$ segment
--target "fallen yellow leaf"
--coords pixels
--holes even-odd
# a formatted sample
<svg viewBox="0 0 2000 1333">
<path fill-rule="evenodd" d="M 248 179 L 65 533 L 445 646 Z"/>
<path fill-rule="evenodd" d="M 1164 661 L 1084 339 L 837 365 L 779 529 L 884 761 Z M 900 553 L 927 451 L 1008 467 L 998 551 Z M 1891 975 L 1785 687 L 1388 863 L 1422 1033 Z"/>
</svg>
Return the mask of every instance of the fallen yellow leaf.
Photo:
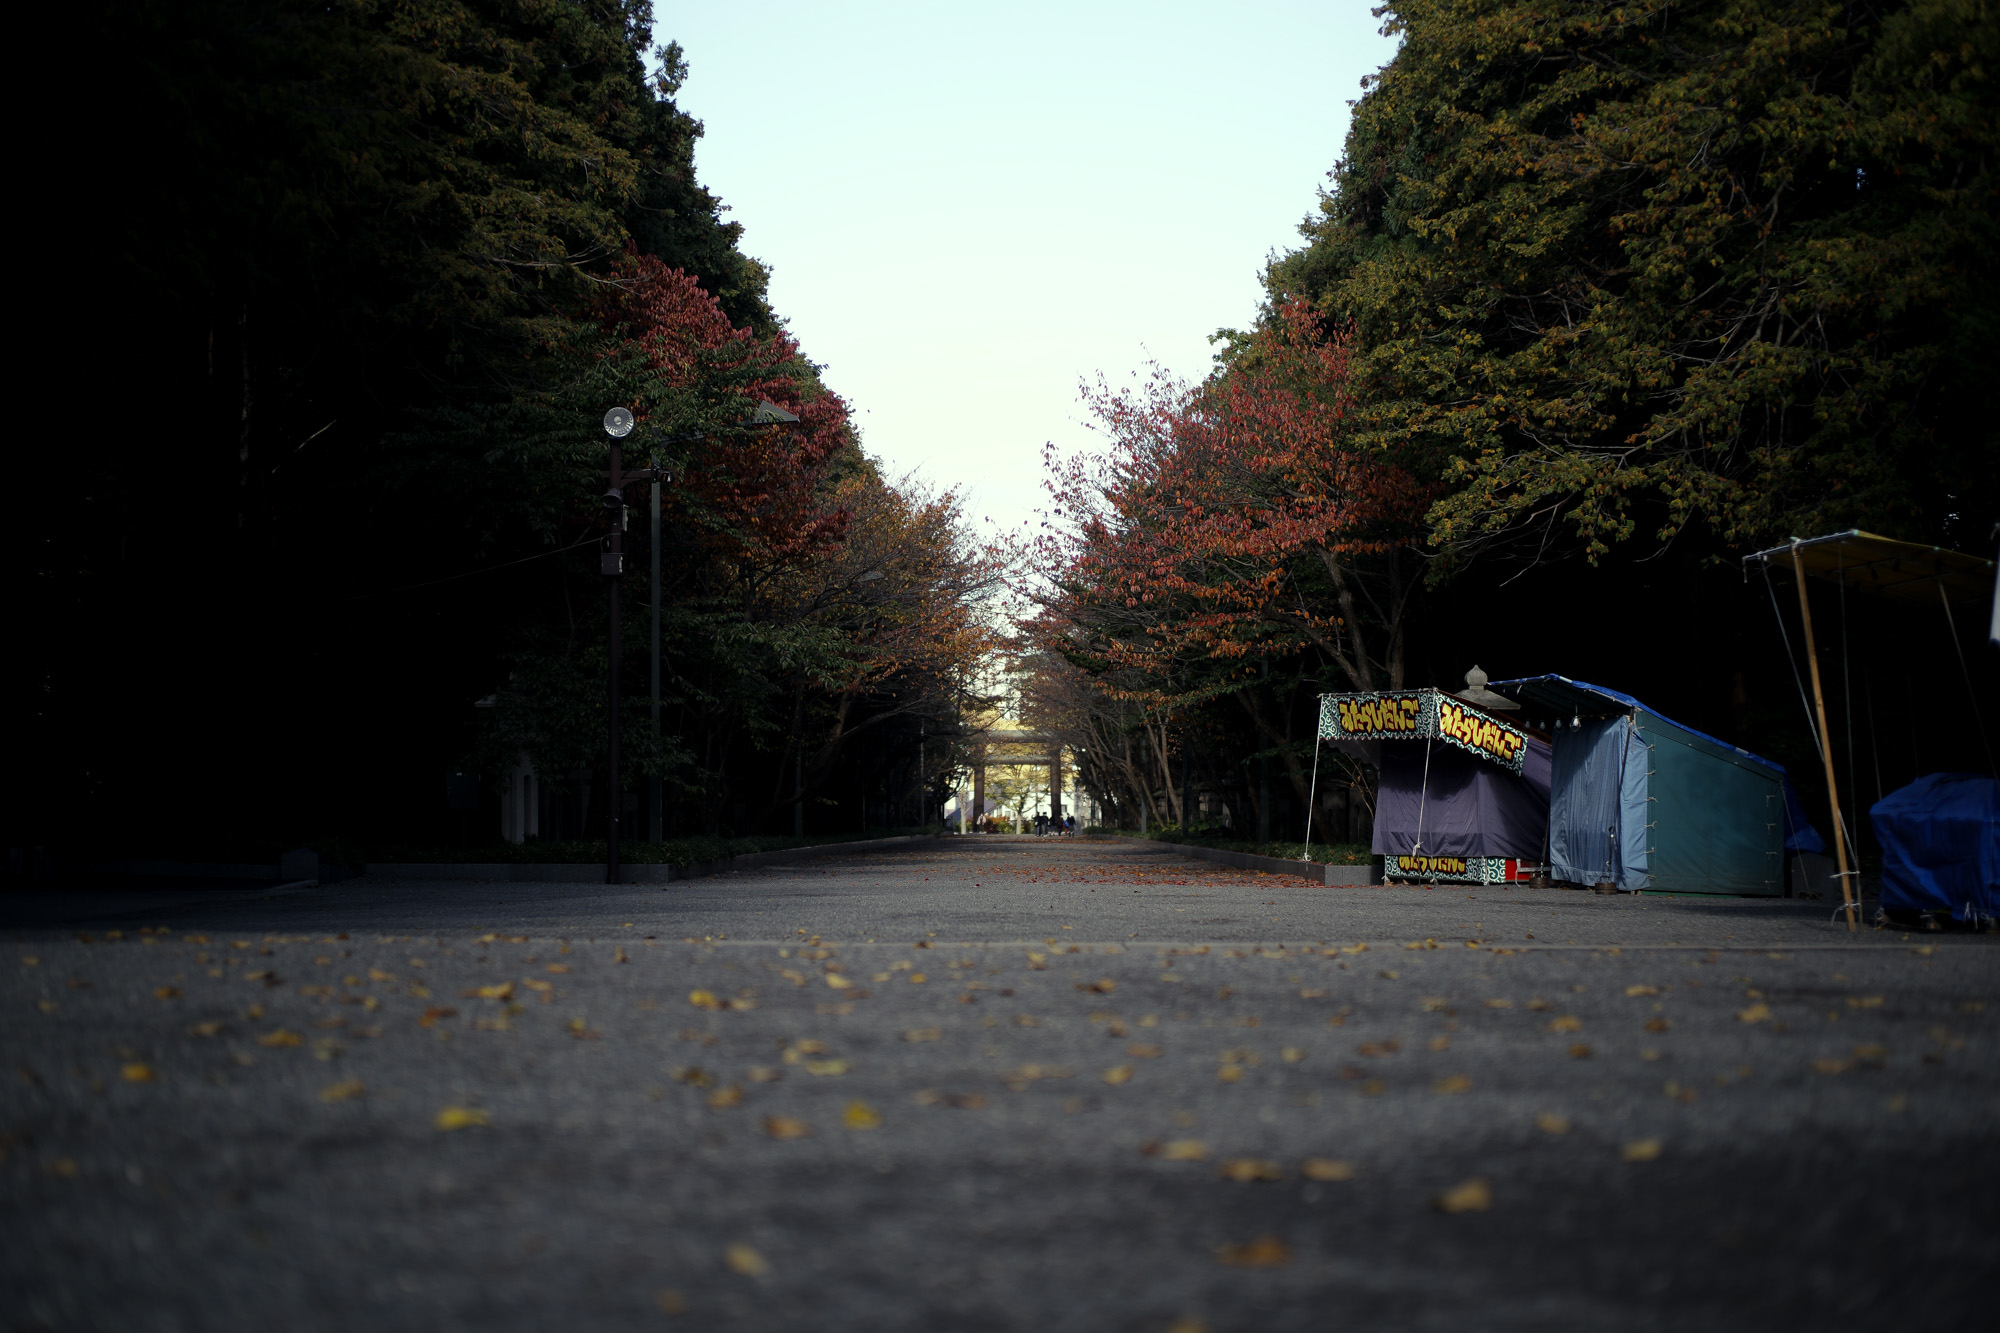
<svg viewBox="0 0 2000 1333">
<path fill-rule="evenodd" d="M 838 973 L 828 973 L 825 979 L 828 987 L 836 989 L 845 989 L 852 988 L 854 983 Z"/>
<path fill-rule="evenodd" d="M 1274 1268 L 1283 1266 L 1291 1260 L 1290 1247 L 1274 1236 L 1264 1236 L 1246 1244 L 1226 1244 L 1215 1248 L 1219 1262 L 1232 1266 L 1255 1268 Z"/>
<path fill-rule="evenodd" d="M 805 1137 L 813 1133 L 810 1124 L 800 1119 L 773 1115 L 764 1117 L 763 1126 L 764 1130 L 769 1137 L 779 1140 L 791 1140 Z"/>
<path fill-rule="evenodd" d="M 1635 984 L 1625 987 L 1625 994 L 1629 997 L 1657 996 L 1660 992 L 1658 987 L 1644 984 Z"/>
<path fill-rule="evenodd" d="M 1568 1049 L 1568 1054 L 1573 1058 L 1590 1058 L 1592 1051 L 1589 1045 L 1581 1043 L 1571 1045 Z"/>
<path fill-rule="evenodd" d="M 1218 1081 L 1229 1083 L 1240 1081 L 1243 1075 L 1242 1066 L 1233 1063 L 1222 1065 L 1218 1070 L 1217 1077 Z"/>
<path fill-rule="evenodd" d="M 1275 1162 L 1252 1158 L 1236 1158 L 1223 1160 L 1219 1165 L 1218 1171 L 1223 1178 L 1240 1183 L 1259 1181 L 1273 1181 L 1283 1179 L 1283 1169 Z"/>
<path fill-rule="evenodd" d="M 1644 1028 L 1650 1032 L 1662 1032 L 1669 1031 L 1672 1026 L 1671 1021 L 1663 1017 L 1656 1016 L 1645 1023 Z"/>
<path fill-rule="evenodd" d="M 1287 1063 L 1301 1063 L 1306 1057 L 1307 1052 L 1302 1048 L 1288 1046 L 1281 1048 L 1281 1059 Z"/>
<path fill-rule="evenodd" d="M 1487 1007 L 1495 1009 L 1509 1009 L 1513 1007 L 1513 1000 L 1504 998 L 1490 998 L 1484 1002 Z"/>
<path fill-rule="evenodd" d="M 123 1064 L 120 1074 L 124 1081 L 135 1083 L 149 1083 L 155 1081 L 155 1072 L 148 1064 L 137 1062 Z"/>
<path fill-rule="evenodd" d="M 843 1113 L 843 1122 L 849 1130 L 873 1130 L 881 1127 L 883 1120 L 881 1114 L 863 1102 L 856 1100 L 849 1103 Z"/>
<path fill-rule="evenodd" d="M 1544 1132 L 1554 1135 L 1566 1134 L 1571 1129 L 1571 1122 L 1565 1117 L 1556 1113 L 1545 1112 L 1537 1114 L 1535 1121 L 1536 1127 Z"/>
<path fill-rule="evenodd" d="M 190 1025 L 187 1030 L 192 1035 L 207 1037 L 218 1035 L 223 1029 L 223 1024 L 215 1021 L 207 1021 Z"/>
<path fill-rule="evenodd" d="M 1438 1211 L 1451 1214 L 1490 1210 L 1493 1201 L 1490 1183 L 1481 1177 L 1468 1179 L 1436 1196 L 1433 1203 Z"/>
<path fill-rule="evenodd" d="M 154 990 L 155 997 L 162 1000 L 178 998 L 182 993 L 178 988 L 171 986 L 161 986 Z"/>
<path fill-rule="evenodd" d="M 707 1100 L 707 1104 L 714 1109 L 730 1109 L 741 1105 L 744 1099 L 744 1093 L 740 1086 L 732 1083 L 721 1088 L 712 1093 Z"/>
<path fill-rule="evenodd" d="M 933 1042 L 941 1039 L 942 1034 L 939 1028 L 932 1027 L 907 1030 L 903 1034 L 903 1040 L 914 1043 Z"/>
<path fill-rule="evenodd" d="M 684 1297 L 677 1289 L 663 1289 L 656 1294 L 656 1305 L 664 1314 L 677 1315 L 687 1313 L 688 1306 Z"/>
<path fill-rule="evenodd" d="M 1547 1026 L 1549 1031 L 1556 1032 L 1575 1032 L 1581 1030 L 1582 1024 L 1580 1019 L 1571 1015 L 1564 1015 L 1551 1020 Z"/>
<path fill-rule="evenodd" d="M 817 1076 L 841 1076 L 848 1072 L 851 1066 L 849 1061 L 842 1059 L 830 1059 L 828 1060 L 814 1060 L 806 1061 L 804 1066 L 809 1074 Z"/>
<path fill-rule="evenodd" d="M 1134 1043 L 1127 1046 L 1127 1054 L 1135 1058 L 1144 1059 L 1152 1059 L 1157 1058 L 1163 1054 L 1163 1047 L 1154 1044 L 1144 1043 Z"/>
<path fill-rule="evenodd" d="M 913 972 L 909 975 L 908 980 L 910 984 L 926 984 L 928 979 L 926 974 Z"/>
<path fill-rule="evenodd" d="M 1759 1002 L 1739 1011 L 1735 1015 L 1738 1021 L 1747 1024 L 1752 1024 L 1770 1021 L 1773 1017 L 1773 1012 L 1767 1004 Z"/>
<path fill-rule="evenodd" d="M 1853 1062 L 1849 1060 L 1825 1058 L 1811 1060 L 1812 1068 L 1817 1072 L 1828 1075 L 1835 1075 L 1847 1072 L 1853 1068 Z"/>
<path fill-rule="evenodd" d="M 302 1046 L 304 1039 L 302 1034 L 286 1029 L 280 1028 L 262 1036 L 257 1039 L 259 1045 L 273 1048 Z"/>
<path fill-rule="evenodd" d="M 1342 1160 L 1312 1157 L 1304 1159 L 1300 1167 L 1302 1175 L 1311 1180 L 1332 1182 L 1352 1180 L 1355 1176 L 1355 1167 Z"/>
<path fill-rule="evenodd" d="M 369 972 L 370 979 L 379 982 L 392 982 L 396 980 L 395 975 L 379 968 L 371 968 Z"/>
<path fill-rule="evenodd" d="M 1662 1140 L 1655 1138 L 1650 1138 L 1630 1142 L 1623 1146 L 1621 1157 L 1625 1162 L 1643 1162 L 1655 1160 L 1661 1156 L 1663 1149 Z"/>
<path fill-rule="evenodd" d="M 318 1093 L 320 1100 L 331 1103 L 361 1098 L 365 1093 L 365 1086 L 361 1081 L 350 1079 L 330 1085 Z"/>
<path fill-rule="evenodd" d="M 690 992 L 688 999 L 690 1004 L 698 1009 L 714 1011 L 721 1009 L 723 1005 L 716 995 L 707 990 L 698 989 Z"/>
<path fill-rule="evenodd" d="M 1134 1071 L 1132 1065 L 1118 1065 L 1107 1069 L 1102 1076 L 1102 1081 L 1115 1086 L 1124 1084 L 1132 1078 Z"/>
<path fill-rule="evenodd" d="M 485 1111 L 477 1108 L 457 1107 L 448 1107 L 438 1112 L 434 1122 L 436 1129 L 450 1131 L 490 1124 L 490 1115 Z"/>
<path fill-rule="evenodd" d="M 746 1244 L 735 1243 L 728 1246 L 725 1251 L 725 1262 L 731 1270 L 741 1275 L 754 1278 L 765 1276 L 770 1270 L 770 1265 L 756 1250 Z"/>
<path fill-rule="evenodd" d="M 1207 1152 L 1207 1145 L 1202 1140 L 1185 1139 L 1171 1141 L 1165 1144 L 1159 1152 L 1164 1159 L 1171 1161 L 1191 1161 L 1205 1159 Z"/>
<path fill-rule="evenodd" d="M 1446 1095 L 1458 1094 L 1469 1090 L 1472 1085 L 1471 1077 L 1461 1074 L 1453 1074 L 1438 1080 L 1432 1085 L 1432 1091 L 1437 1094 Z"/>
</svg>

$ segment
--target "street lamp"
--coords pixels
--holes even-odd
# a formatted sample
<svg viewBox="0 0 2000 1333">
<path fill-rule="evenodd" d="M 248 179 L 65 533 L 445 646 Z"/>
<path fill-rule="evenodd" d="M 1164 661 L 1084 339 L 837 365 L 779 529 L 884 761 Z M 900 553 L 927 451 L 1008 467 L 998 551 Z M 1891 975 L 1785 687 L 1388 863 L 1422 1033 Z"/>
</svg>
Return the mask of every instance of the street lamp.
<svg viewBox="0 0 2000 1333">
<path fill-rule="evenodd" d="M 622 465 L 622 443 L 636 426 L 632 411 L 619 405 L 606 411 L 601 424 L 610 440 L 608 486 L 599 503 L 615 517 L 599 570 L 609 583 L 608 750 L 609 788 L 607 883 L 621 882 L 622 781 L 620 736 L 622 576 L 624 572 L 622 541 L 629 517 L 623 487 L 634 480 L 651 482 L 650 504 L 652 645 L 650 692 L 651 721 L 657 737 L 660 721 L 661 614 L 660 609 L 660 485 L 672 478 L 655 457 L 650 467 L 625 472 Z M 800 416 L 762 399 L 750 417 L 717 429 L 758 429 L 800 423 Z M 704 429 L 653 438 L 655 446 L 703 439 L 715 431 Z M 648 831 L 658 834 L 657 810 Z"/>
</svg>

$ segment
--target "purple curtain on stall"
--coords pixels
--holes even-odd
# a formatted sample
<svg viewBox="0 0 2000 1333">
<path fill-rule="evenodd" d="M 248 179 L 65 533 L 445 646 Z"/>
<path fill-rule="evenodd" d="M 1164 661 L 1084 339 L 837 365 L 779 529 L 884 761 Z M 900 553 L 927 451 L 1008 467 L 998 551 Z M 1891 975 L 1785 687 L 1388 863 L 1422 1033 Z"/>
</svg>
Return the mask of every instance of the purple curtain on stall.
<svg viewBox="0 0 2000 1333">
<path fill-rule="evenodd" d="M 1421 820 L 1423 855 L 1541 859 L 1547 830 L 1552 752 L 1547 744 L 1529 737 L 1522 775 L 1516 776 L 1443 741 L 1393 741 L 1380 744 L 1380 778 L 1372 851 L 1383 856 L 1414 854 Z M 1430 752 L 1427 784 L 1425 776 L 1426 744 Z"/>
</svg>

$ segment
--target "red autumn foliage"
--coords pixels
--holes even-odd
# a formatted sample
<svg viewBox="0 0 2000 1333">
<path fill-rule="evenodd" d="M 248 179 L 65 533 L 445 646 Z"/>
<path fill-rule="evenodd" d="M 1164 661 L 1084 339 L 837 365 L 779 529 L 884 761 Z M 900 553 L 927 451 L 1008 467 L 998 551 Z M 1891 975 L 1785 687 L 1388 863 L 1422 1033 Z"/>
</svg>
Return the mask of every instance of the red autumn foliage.
<svg viewBox="0 0 2000 1333">
<path fill-rule="evenodd" d="M 846 403 L 814 382 L 789 335 L 765 337 L 732 326 L 716 300 L 690 275 L 643 254 L 632 261 L 632 275 L 608 305 L 606 316 L 623 333 L 625 350 L 637 353 L 653 373 L 637 412 L 642 424 L 658 416 L 663 430 L 672 433 L 743 420 L 763 398 L 801 416 L 800 425 L 774 429 L 716 432 L 693 448 L 677 489 L 677 502 L 703 515 L 718 553 L 737 562 L 768 569 L 825 552 L 844 539 L 851 516 L 833 500 L 829 468 L 849 438 Z"/>
<path fill-rule="evenodd" d="M 1277 655 L 1315 643 L 1339 664 L 1358 688 L 1375 688 L 1377 671 L 1401 678 L 1401 613 L 1414 582 L 1408 566 L 1432 492 L 1409 460 L 1360 445 L 1349 428 L 1351 339 L 1343 330 L 1327 334 L 1304 303 L 1286 303 L 1259 329 L 1228 370 L 1193 388 L 1157 374 L 1143 393 L 1097 391 L 1086 398 L 1112 445 L 1108 459 L 1070 462 L 1051 487 L 1068 531 L 1050 541 L 1043 555 L 1064 571 L 1059 592 L 1045 602 L 1044 628 L 1077 643 L 1079 630 L 1109 667 L 1139 667 L 1161 687 L 1176 661 Z"/>
</svg>

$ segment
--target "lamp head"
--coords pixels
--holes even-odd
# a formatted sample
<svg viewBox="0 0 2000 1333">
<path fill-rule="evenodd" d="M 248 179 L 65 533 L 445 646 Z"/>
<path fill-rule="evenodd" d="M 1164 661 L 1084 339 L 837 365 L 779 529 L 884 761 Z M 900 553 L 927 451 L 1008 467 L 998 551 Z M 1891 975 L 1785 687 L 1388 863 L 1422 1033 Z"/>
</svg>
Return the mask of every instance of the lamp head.
<svg viewBox="0 0 2000 1333">
<path fill-rule="evenodd" d="M 614 488 L 606 491 L 600 499 L 601 506 L 609 511 L 618 511 L 625 507 L 625 498 L 621 490 Z"/>
<path fill-rule="evenodd" d="M 634 416 L 627 408 L 620 406 L 608 410 L 603 419 L 603 428 L 612 439 L 622 439 L 629 435 L 634 426 Z"/>
</svg>

